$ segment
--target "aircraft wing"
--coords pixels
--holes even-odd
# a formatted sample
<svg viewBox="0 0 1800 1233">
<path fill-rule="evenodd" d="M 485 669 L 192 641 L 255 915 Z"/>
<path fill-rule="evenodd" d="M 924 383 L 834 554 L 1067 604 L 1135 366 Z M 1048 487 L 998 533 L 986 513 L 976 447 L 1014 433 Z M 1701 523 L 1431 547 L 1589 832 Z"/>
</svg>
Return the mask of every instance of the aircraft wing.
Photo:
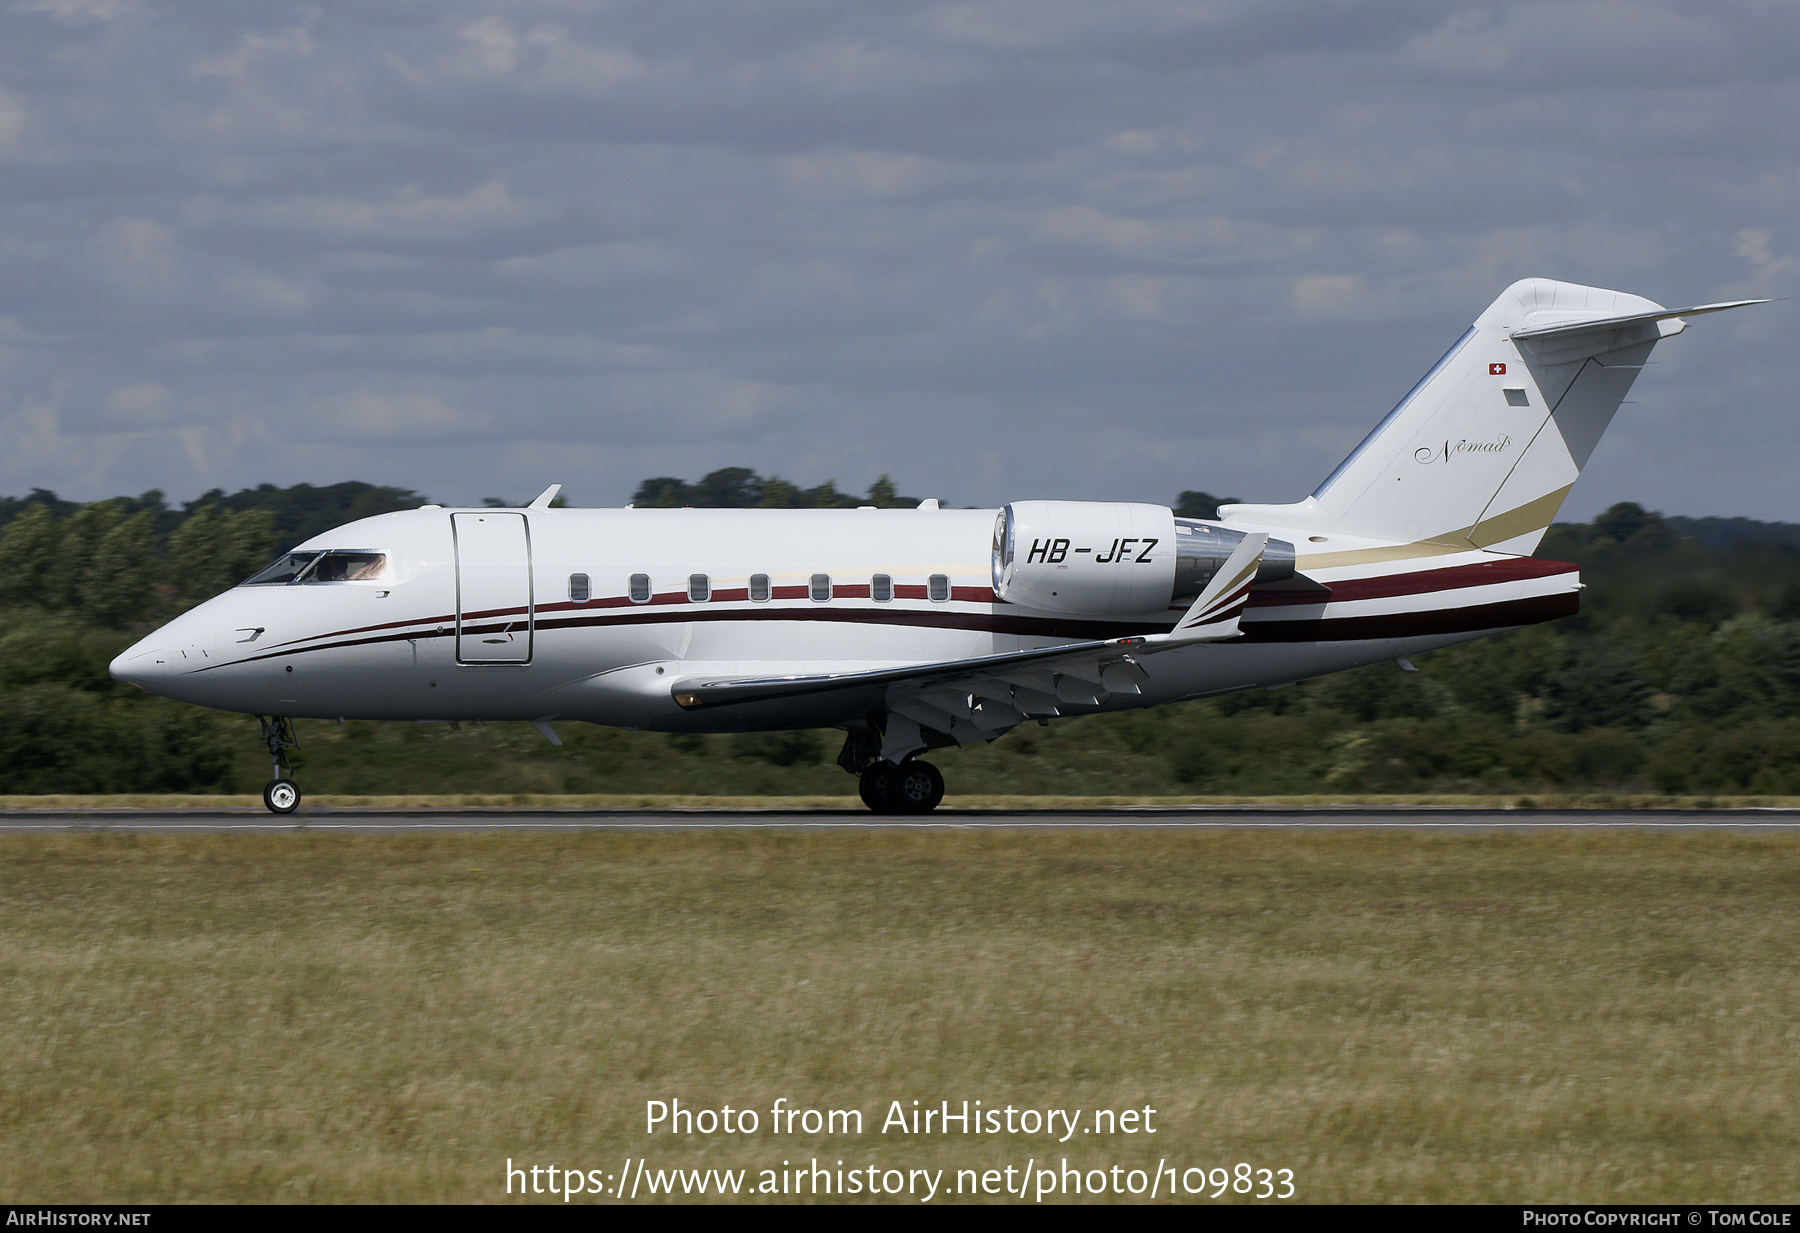
<svg viewBox="0 0 1800 1233">
<path fill-rule="evenodd" d="M 687 711 L 863 690 L 869 704 L 889 712 L 889 735 L 882 754 L 914 741 L 921 748 L 920 727 L 948 734 L 960 744 L 992 739 L 1026 719 L 1058 716 L 1065 707 L 1091 708 L 1113 694 L 1136 694 L 1149 676 L 1138 660 L 1167 650 L 1239 636 L 1238 625 L 1269 536 L 1248 534 L 1169 633 L 1087 641 L 970 658 L 836 673 L 678 681 L 670 688 L 674 701 Z"/>
<path fill-rule="evenodd" d="M 808 675 L 734 678 L 679 682 L 671 689 L 675 701 L 686 710 L 710 709 L 718 706 L 768 701 L 878 686 L 913 690 L 967 683 L 1019 672 L 1057 672 L 1065 659 L 1072 664 L 1128 660 L 1146 639 L 1142 636 L 1081 642 L 993 655 L 858 671 Z"/>
</svg>

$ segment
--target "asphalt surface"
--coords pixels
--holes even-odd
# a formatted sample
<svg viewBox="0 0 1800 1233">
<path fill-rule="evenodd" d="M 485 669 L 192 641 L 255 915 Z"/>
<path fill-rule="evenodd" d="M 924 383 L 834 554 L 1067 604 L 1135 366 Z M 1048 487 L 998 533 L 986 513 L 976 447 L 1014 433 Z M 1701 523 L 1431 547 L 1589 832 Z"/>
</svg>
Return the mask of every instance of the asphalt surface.
<svg viewBox="0 0 1800 1233">
<path fill-rule="evenodd" d="M 1613 829 L 1705 831 L 1800 831 L 1800 810 L 1758 809 L 1706 811 L 1569 811 L 1409 809 L 1149 809 L 1006 811 L 941 809 L 926 817 L 879 817 L 863 812 L 723 810 L 547 810 L 467 809 L 451 811 L 395 811 L 303 806 L 296 814 L 278 817 L 264 812 L 187 810 L 13 810 L 0 812 L 0 833 L 107 831 L 141 833 L 476 833 L 608 830 L 769 830 L 968 829 L 1055 830 L 1074 829 L 1523 831 Z"/>
</svg>

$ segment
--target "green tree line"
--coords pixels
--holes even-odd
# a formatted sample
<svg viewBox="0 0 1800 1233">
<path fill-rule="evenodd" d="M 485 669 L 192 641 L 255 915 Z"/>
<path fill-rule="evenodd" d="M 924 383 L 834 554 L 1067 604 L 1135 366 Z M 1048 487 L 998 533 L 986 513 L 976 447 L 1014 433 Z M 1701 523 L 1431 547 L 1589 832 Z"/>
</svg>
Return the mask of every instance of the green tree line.
<svg viewBox="0 0 1800 1233">
<path fill-rule="evenodd" d="M 674 508 L 851 508 L 868 505 L 880 508 L 916 508 L 921 499 L 899 495 L 889 475 L 879 476 L 865 497 L 839 492 L 833 479 L 806 490 L 778 476 L 762 477 L 751 469 L 734 467 L 715 470 L 692 484 L 678 477 L 654 477 L 643 480 L 634 493 L 632 504 L 639 507 Z"/>
<path fill-rule="evenodd" d="M 288 547 L 345 521 L 424 503 L 416 492 L 352 482 L 325 487 L 264 485 L 229 495 L 217 489 L 174 509 L 158 491 L 84 504 L 68 502 L 41 488 L 22 498 L 0 498 L 0 774 L 1 793 L 240 790 L 245 771 L 241 754 L 250 721 L 155 699 L 111 681 L 106 666 L 131 642 L 174 616 L 240 582 Z"/>
<path fill-rule="evenodd" d="M 1276 690 L 1024 728 L 993 744 L 940 755 L 956 789 L 1074 793 L 1514 792 L 1603 790 L 1800 795 L 1800 525 L 1670 517 L 1622 503 L 1589 522 L 1556 524 L 1537 555 L 1581 563 L 1586 584 L 1580 615 L 1417 657 L 1417 673 L 1385 664 Z M 156 493 L 79 505 L 39 490 L 0 505 L 0 792 L 255 791 L 267 772 L 255 749 L 253 721 L 151 698 L 110 680 L 106 664 L 136 637 L 247 576 L 293 542 L 357 517 L 420 505 L 425 497 L 403 489 L 353 483 L 215 492 L 173 509 Z M 845 791 L 832 734 L 786 733 L 730 737 L 638 737 L 576 725 L 560 750 L 513 724 L 470 730 L 358 724 L 302 726 L 308 791 Z M 763 506 L 912 505 L 885 476 L 862 498 L 727 467 L 693 483 L 662 476 L 639 485 L 640 504 Z M 1186 516 L 1209 516 L 1231 499 L 1184 491 L 1176 506 Z"/>
</svg>

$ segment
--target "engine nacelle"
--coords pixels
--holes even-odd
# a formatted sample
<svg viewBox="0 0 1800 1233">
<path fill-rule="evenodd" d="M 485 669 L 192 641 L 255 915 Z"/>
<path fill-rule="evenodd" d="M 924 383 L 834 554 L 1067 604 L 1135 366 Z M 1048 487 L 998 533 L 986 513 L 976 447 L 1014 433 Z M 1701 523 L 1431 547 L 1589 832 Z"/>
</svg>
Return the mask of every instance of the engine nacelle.
<svg viewBox="0 0 1800 1233">
<path fill-rule="evenodd" d="M 994 593 L 1005 602 L 1040 610 L 1092 617 L 1157 614 L 1197 596 L 1246 534 L 1242 530 L 1196 520 L 1176 519 L 1169 507 L 1132 503 L 1034 501 L 1010 503 L 1001 511 L 995 525 L 992 572 Z M 1295 549 L 1287 542 L 1270 539 L 1256 580 L 1261 583 L 1293 576 Z"/>
<path fill-rule="evenodd" d="M 993 560 L 994 591 L 1006 602 L 1041 610 L 1098 616 L 1159 613 L 1169 607 L 1175 579 L 1174 520 L 1170 508 L 1146 504 L 1046 501 L 1007 504 L 996 521 Z"/>
</svg>

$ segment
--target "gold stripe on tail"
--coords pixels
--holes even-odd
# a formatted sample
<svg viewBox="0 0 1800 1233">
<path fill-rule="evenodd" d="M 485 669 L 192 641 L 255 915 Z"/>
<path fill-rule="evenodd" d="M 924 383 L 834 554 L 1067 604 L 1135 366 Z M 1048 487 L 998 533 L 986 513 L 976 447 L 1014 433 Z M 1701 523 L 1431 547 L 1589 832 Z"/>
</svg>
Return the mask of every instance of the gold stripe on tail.
<svg viewBox="0 0 1800 1233">
<path fill-rule="evenodd" d="M 1413 543 L 1338 552 L 1301 555 L 1296 559 L 1296 569 L 1305 570 L 1413 559 L 1473 551 L 1548 527 L 1571 488 L 1570 484 L 1516 508 L 1480 521 L 1472 526 L 1442 533 Z"/>
</svg>

